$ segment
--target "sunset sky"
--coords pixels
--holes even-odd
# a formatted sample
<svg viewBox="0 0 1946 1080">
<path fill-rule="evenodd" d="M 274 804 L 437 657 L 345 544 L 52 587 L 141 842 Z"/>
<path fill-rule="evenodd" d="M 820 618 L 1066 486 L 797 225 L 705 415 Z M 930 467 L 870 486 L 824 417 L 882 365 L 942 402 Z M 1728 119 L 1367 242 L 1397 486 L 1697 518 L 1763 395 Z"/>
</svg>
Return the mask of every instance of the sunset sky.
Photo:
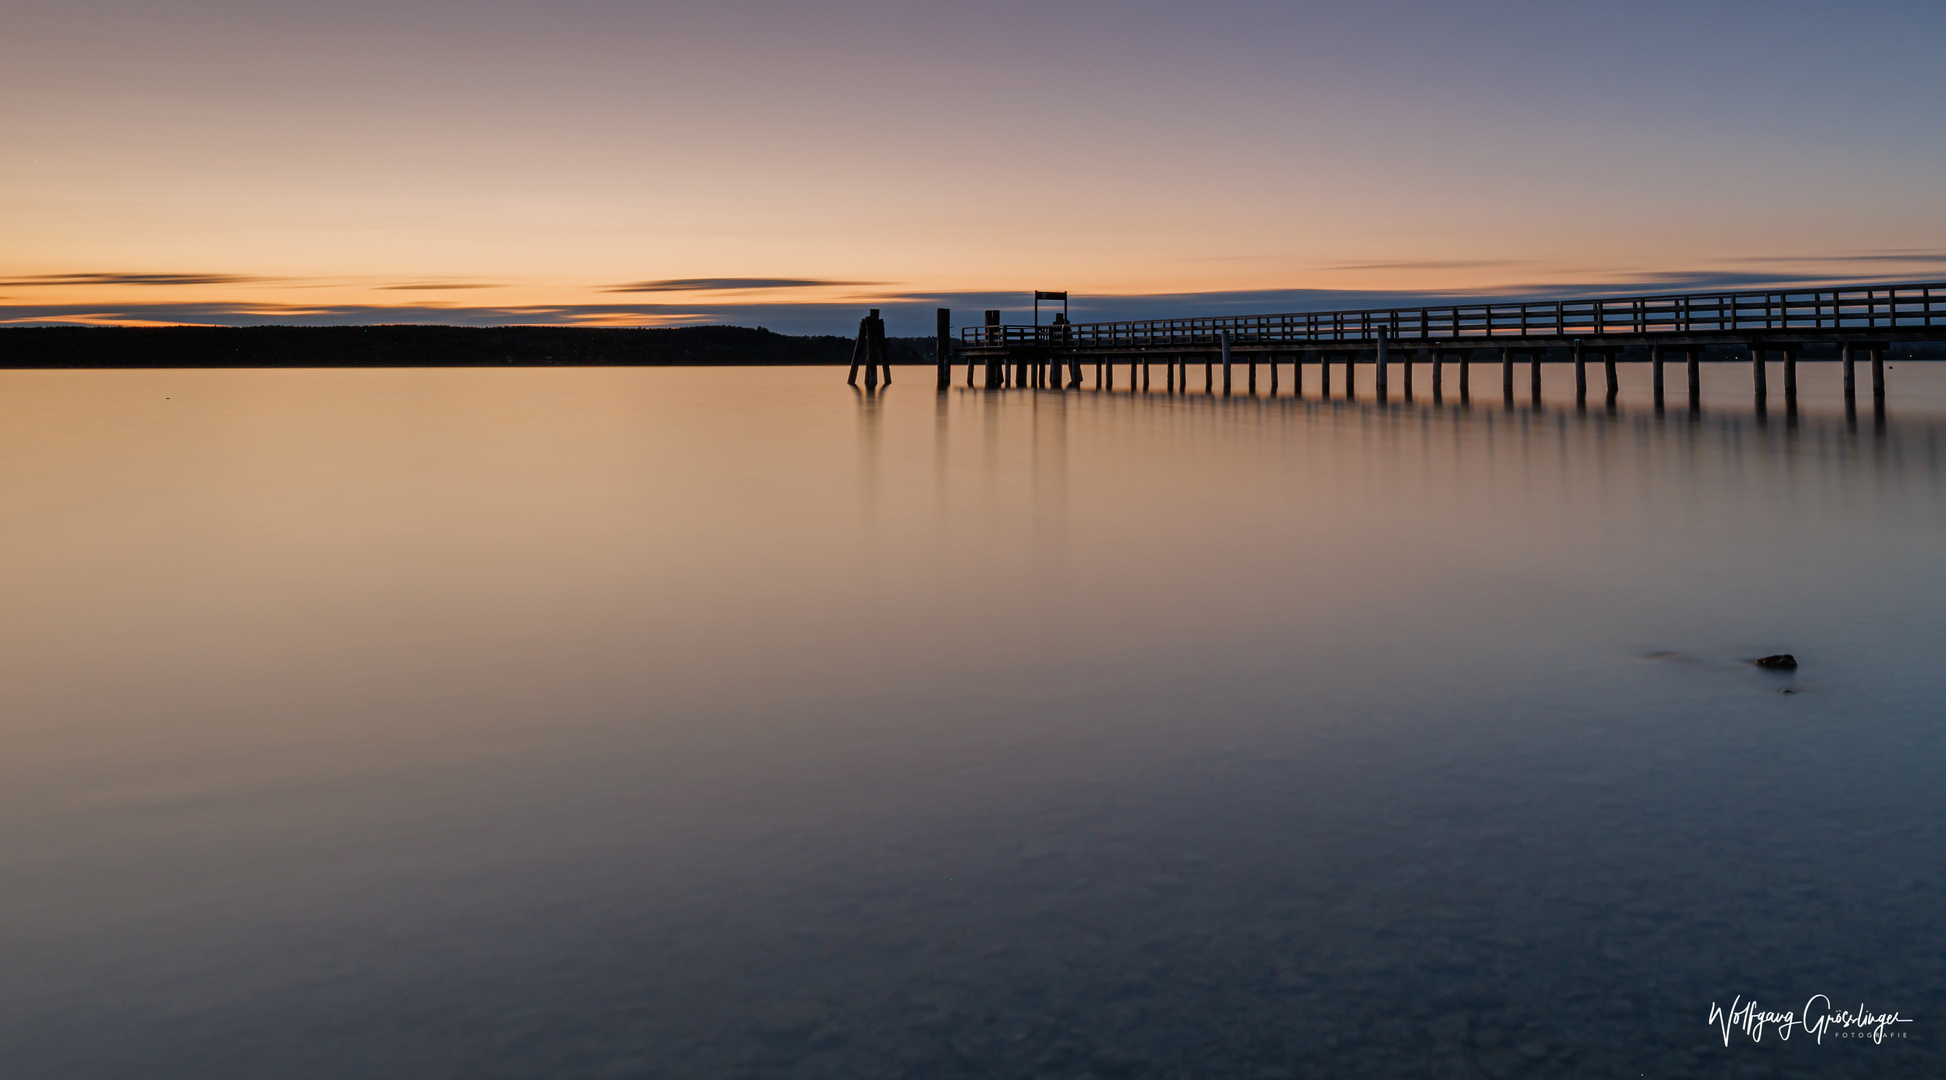
<svg viewBox="0 0 1946 1080">
<path fill-rule="evenodd" d="M 931 306 L 1018 308 L 1031 288 L 1074 290 L 1077 316 L 1291 309 L 1452 292 L 1661 291 L 1729 282 L 1946 279 L 1946 3 L 1902 3 L 1023 3 L 515 0 L 11 0 L 0 41 L 0 322 L 566 322 L 637 325 L 716 321 L 846 333 L 863 305 L 890 308 L 894 333 L 930 333 Z"/>
</svg>

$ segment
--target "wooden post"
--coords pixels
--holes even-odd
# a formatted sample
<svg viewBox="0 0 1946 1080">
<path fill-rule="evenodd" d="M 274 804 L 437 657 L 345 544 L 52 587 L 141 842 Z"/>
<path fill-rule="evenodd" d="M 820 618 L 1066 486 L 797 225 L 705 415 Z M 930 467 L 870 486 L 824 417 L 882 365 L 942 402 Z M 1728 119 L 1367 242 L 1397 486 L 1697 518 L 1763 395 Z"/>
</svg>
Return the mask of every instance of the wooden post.
<svg viewBox="0 0 1946 1080">
<path fill-rule="evenodd" d="M 1302 376 L 1302 364 L 1304 357 L 1303 353 L 1299 352 L 1292 355 L 1293 366 L 1293 398 L 1303 398 L 1302 387 L 1303 383 Z"/>
<path fill-rule="evenodd" d="M 1702 346 L 1698 345 L 1692 345 L 1686 350 L 1687 372 L 1687 389 L 1692 407 L 1697 405 L 1700 392 L 1700 380 L 1699 369 Z"/>
<path fill-rule="evenodd" d="M 1653 389 L 1658 399 L 1662 396 L 1664 389 L 1664 364 L 1660 343 L 1651 344 L 1651 354 Z"/>
<path fill-rule="evenodd" d="M 1387 338 L 1384 328 L 1376 330 L 1376 364 L 1375 387 L 1381 402 L 1385 399 L 1388 389 L 1388 366 Z"/>
<path fill-rule="evenodd" d="M 1416 350 L 1411 350 L 1402 355 L 1401 366 L 1404 397 L 1409 401 L 1413 396 L 1413 385 Z"/>
<path fill-rule="evenodd" d="M 950 308 L 938 308 L 936 312 L 936 339 L 937 391 L 942 392 L 949 390 L 950 372 L 948 343 L 951 331 Z"/>
<path fill-rule="evenodd" d="M 1501 350 L 1503 392 L 1503 396 L 1510 405 L 1513 397 L 1513 358 L 1510 350 L 1503 346 Z"/>
<path fill-rule="evenodd" d="M 1070 380 L 1068 389 L 1080 389 L 1084 380 L 1078 355 L 1070 354 L 1069 363 Z M 1098 387 L 1099 385 L 1099 368 L 1098 370 Z"/>
<path fill-rule="evenodd" d="M 1319 352 L 1321 374 L 1320 379 L 1320 392 L 1321 398 L 1328 401 L 1331 394 L 1331 373 L 1330 357 L 1328 353 Z"/>
<path fill-rule="evenodd" d="M 1256 354 L 1252 353 L 1248 359 L 1248 389 L 1251 396 L 1255 396 L 1257 391 L 1257 369 Z"/>
<path fill-rule="evenodd" d="M 1785 382 L 1785 392 L 1788 398 L 1794 398 L 1797 392 L 1797 380 L 1796 361 L 1797 349 L 1795 345 L 1788 345 L 1784 348 L 1785 362 L 1784 372 Z"/>
<path fill-rule="evenodd" d="M 1169 357 L 1166 366 L 1166 374 L 1167 394 L 1174 395 L 1176 388 L 1176 366 L 1174 357 Z"/>
<path fill-rule="evenodd" d="M 1232 386 L 1232 357 L 1231 352 L 1232 340 L 1231 333 L 1227 330 L 1220 332 L 1219 343 L 1223 372 L 1223 393 L 1226 397 L 1231 394 Z"/>
<path fill-rule="evenodd" d="M 1577 401 L 1585 400 L 1587 388 L 1585 366 L 1585 357 L 1582 339 L 1575 339 L 1573 346 L 1573 358 L 1575 373 L 1576 395 Z"/>
<path fill-rule="evenodd" d="M 985 362 L 986 387 L 990 390 L 1004 388 L 1007 367 L 1004 358 L 989 354 Z M 987 308 L 984 312 L 984 323 L 987 347 L 992 348 L 1000 345 L 1000 330 L 1001 311 Z"/>
<path fill-rule="evenodd" d="M 1767 374 L 1765 366 L 1765 349 L 1763 343 L 1753 342 L 1749 345 L 1751 352 L 1754 390 L 1757 395 L 1767 395 Z"/>
<path fill-rule="evenodd" d="M 1150 364 L 1148 359 L 1145 355 L 1141 367 L 1141 388 L 1144 393 L 1148 392 L 1150 388 Z"/>
<path fill-rule="evenodd" d="M 1612 350 L 1604 353 L 1604 360 L 1606 391 L 1607 396 L 1612 399 L 1618 395 L 1618 382 L 1616 353 Z"/>
<path fill-rule="evenodd" d="M 1472 352 L 1470 350 L 1459 353 L 1460 395 L 1463 402 L 1470 400 L 1470 367 Z"/>
<path fill-rule="evenodd" d="M 1882 398 L 1885 393 L 1884 358 L 1885 349 L 1881 346 L 1874 346 L 1871 350 L 1873 385 L 1873 391 L 1875 398 Z"/>
<path fill-rule="evenodd" d="M 1205 359 L 1205 385 L 1204 390 L 1206 395 L 1213 394 L 1213 362 L 1206 354 Z"/>
<path fill-rule="evenodd" d="M 1535 350 L 1530 355 L 1530 374 L 1532 402 L 1539 405 L 1542 397 L 1542 354 L 1540 350 Z"/>
<path fill-rule="evenodd" d="M 1436 346 L 1430 353 L 1430 358 L 1432 381 L 1432 391 L 1435 401 L 1441 400 L 1443 392 L 1443 354 Z"/>
<path fill-rule="evenodd" d="M 860 325 L 851 360 L 850 371 L 848 378 L 848 385 L 856 385 L 859 367 L 865 356 L 869 345 L 870 335 L 870 321 L 869 317 L 861 319 Z"/>
</svg>

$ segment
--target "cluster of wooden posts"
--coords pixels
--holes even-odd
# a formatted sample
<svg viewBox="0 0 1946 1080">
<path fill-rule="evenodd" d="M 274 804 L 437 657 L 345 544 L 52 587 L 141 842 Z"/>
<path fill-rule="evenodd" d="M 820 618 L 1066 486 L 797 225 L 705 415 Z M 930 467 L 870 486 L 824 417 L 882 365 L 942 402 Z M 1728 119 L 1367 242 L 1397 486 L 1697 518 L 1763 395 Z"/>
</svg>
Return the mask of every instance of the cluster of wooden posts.
<svg viewBox="0 0 1946 1080">
<path fill-rule="evenodd" d="M 861 362 L 865 371 L 865 388 L 874 391 L 880 384 L 879 369 L 883 368 L 884 384 L 889 387 L 891 380 L 891 367 L 886 349 L 884 322 L 880 315 L 880 309 L 870 309 L 869 314 L 861 319 L 859 330 L 851 360 L 848 385 L 857 385 Z"/>
</svg>

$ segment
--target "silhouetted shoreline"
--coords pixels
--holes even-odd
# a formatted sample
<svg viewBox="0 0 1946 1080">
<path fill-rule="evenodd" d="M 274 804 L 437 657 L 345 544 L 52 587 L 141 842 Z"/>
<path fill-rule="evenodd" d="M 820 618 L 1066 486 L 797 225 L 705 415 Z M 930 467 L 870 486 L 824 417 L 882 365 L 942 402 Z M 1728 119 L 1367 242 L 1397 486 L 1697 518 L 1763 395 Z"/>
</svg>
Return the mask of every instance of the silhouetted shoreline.
<svg viewBox="0 0 1946 1080">
<path fill-rule="evenodd" d="M 576 366 L 776 366 L 849 364 L 853 343 L 849 337 L 781 335 L 759 328 L 712 326 L 667 328 L 499 327 L 385 325 L 312 327 L 0 327 L 0 369 Z M 933 338 L 887 339 L 889 358 L 899 364 L 933 364 Z"/>
</svg>

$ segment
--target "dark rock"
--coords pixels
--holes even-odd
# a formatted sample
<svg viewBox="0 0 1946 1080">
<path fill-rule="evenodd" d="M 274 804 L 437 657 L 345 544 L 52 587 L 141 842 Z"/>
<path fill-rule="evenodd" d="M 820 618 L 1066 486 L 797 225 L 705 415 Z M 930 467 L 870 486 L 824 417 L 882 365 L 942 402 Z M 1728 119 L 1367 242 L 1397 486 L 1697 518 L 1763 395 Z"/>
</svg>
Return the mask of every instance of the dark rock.
<svg viewBox="0 0 1946 1080">
<path fill-rule="evenodd" d="M 1755 665 L 1763 668 L 1777 670 L 1788 670 L 1798 668 L 1798 663 L 1792 654 L 1777 654 L 1754 660 Z"/>
</svg>

